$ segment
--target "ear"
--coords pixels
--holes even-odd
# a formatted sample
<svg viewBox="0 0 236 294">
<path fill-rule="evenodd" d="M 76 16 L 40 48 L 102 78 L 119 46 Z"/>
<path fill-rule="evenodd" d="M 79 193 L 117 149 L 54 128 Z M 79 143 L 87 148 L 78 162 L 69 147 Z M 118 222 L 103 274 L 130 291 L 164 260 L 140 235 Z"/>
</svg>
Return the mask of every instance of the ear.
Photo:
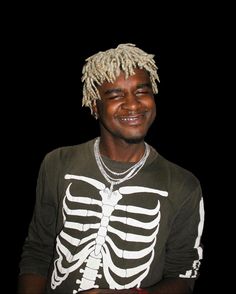
<svg viewBox="0 0 236 294">
<path fill-rule="evenodd" d="M 93 100 L 92 103 L 92 113 L 95 119 L 97 120 L 98 118 L 98 111 L 97 104 L 96 100 Z"/>
</svg>

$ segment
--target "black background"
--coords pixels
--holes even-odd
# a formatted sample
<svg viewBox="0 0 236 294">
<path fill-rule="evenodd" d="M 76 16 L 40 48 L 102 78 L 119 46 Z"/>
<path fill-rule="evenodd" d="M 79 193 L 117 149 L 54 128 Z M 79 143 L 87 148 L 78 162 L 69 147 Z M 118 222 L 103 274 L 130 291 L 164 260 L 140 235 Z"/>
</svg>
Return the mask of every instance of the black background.
<svg viewBox="0 0 236 294">
<path fill-rule="evenodd" d="M 210 293 L 214 284 L 220 284 L 227 272 L 224 262 L 224 230 L 219 229 L 222 224 L 223 209 L 221 198 L 225 195 L 221 186 L 224 173 L 222 168 L 221 143 L 225 135 L 220 126 L 219 119 L 224 111 L 217 101 L 216 96 L 221 94 L 219 67 L 223 61 L 219 45 L 225 42 L 226 37 L 222 32 L 221 22 L 211 9 L 203 10 L 199 7 L 190 8 L 184 13 L 180 6 L 178 11 L 172 10 L 172 15 L 166 9 L 164 18 L 162 10 L 153 10 L 152 5 L 139 7 L 136 11 L 127 11 L 124 4 L 117 7 L 110 7 L 110 11 L 97 12 L 96 7 L 91 8 L 59 7 L 15 7 L 9 10 L 5 24 L 4 61 L 5 105 L 2 109 L 2 133 L 3 161 L 7 163 L 4 167 L 4 198 L 7 199 L 5 223 L 7 223 L 7 237 L 4 242 L 6 246 L 8 270 L 6 276 L 10 275 L 15 290 L 22 244 L 27 233 L 27 228 L 32 215 L 35 197 L 35 187 L 39 166 L 45 154 L 56 147 L 81 143 L 98 135 L 98 128 L 88 109 L 81 107 L 82 94 L 81 73 L 85 58 L 99 51 L 114 47 L 121 43 L 133 43 L 144 50 L 155 55 L 160 77 L 159 93 L 156 98 L 157 108 L 157 118 L 147 137 L 147 142 L 151 144 L 166 158 L 192 171 L 200 180 L 204 194 L 206 217 L 202 241 L 204 245 L 204 257 L 201 267 L 201 275 L 196 285 L 195 293 Z"/>
</svg>

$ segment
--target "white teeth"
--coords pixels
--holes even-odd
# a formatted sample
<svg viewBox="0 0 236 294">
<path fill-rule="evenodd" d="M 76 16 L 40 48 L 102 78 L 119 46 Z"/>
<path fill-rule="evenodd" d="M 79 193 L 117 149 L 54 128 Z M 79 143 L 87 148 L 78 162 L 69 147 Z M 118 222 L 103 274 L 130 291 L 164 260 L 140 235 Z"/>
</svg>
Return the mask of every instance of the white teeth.
<svg viewBox="0 0 236 294">
<path fill-rule="evenodd" d="M 137 120 L 137 118 L 133 118 L 129 117 L 127 118 L 123 118 L 120 120 L 127 121 L 133 121 Z"/>
</svg>

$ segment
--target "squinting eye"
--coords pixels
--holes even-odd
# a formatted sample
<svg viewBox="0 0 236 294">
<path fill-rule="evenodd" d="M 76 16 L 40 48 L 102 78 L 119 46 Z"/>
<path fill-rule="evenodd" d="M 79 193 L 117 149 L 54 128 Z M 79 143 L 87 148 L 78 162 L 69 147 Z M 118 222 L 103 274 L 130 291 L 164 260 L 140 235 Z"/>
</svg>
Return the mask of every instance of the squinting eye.
<svg viewBox="0 0 236 294">
<path fill-rule="evenodd" d="M 137 91 L 136 94 L 139 95 L 145 95 L 149 94 L 149 91 L 145 90 L 141 90 L 143 91 Z"/>
<path fill-rule="evenodd" d="M 116 100 L 121 99 L 124 97 L 120 95 L 116 95 L 118 96 L 112 96 L 107 98 L 110 100 Z"/>
</svg>

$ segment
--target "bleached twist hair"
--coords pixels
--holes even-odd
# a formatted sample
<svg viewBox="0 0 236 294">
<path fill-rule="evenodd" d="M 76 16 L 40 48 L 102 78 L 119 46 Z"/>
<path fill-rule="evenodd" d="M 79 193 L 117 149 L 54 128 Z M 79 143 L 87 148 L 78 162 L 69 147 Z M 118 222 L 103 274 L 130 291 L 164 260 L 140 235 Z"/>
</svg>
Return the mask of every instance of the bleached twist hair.
<svg viewBox="0 0 236 294">
<path fill-rule="evenodd" d="M 90 108 L 92 114 L 93 112 L 92 105 L 94 100 L 101 99 L 97 86 L 102 84 L 104 82 L 114 82 L 119 75 L 122 70 L 125 74 L 125 78 L 135 74 L 134 69 L 136 68 L 145 69 L 149 74 L 153 92 L 154 94 L 158 94 L 158 90 L 156 80 L 159 82 L 159 77 L 157 73 L 157 67 L 155 63 L 154 56 L 153 54 L 148 54 L 139 48 L 134 44 L 129 43 L 117 45 L 117 48 L 99 52 L 87 58 L 82 70 L 83 93 L 82 106 L 86 106 Z"/>
</svg>

